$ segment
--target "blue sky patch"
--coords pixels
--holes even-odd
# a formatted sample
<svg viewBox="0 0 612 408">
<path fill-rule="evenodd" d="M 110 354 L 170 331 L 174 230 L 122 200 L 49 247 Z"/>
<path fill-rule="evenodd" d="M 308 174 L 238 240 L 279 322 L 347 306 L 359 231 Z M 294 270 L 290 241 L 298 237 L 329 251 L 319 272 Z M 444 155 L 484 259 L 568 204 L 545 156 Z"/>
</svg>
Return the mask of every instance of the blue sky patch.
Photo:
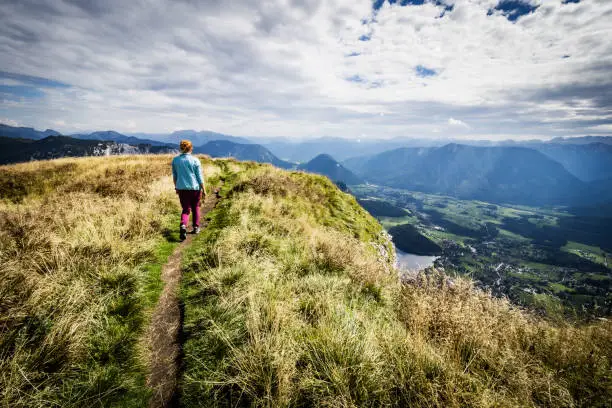
<svg viewBox="0 0 612 408">
<path fill-rule="evenodd" d="M 582 1 L 580 0 L 565 0 L 561 3 L 563 4 L 574 3 L 579 3 Z"/>
<path fill-rule="evenodd" d="M 442 18 L 448 12 L 452 12 L 454 8 L 454 4 L 452 5 L 446 5 L 441 13 L 438 18 Z"/>
<path fill-rule="evenodd" d="M 365 35 L 361 35 L 359 38 L 360 41 L 369 41 L 371 39 L 371 35 L 369 34 L 363 34 Z"/>
<path fill-rule="evenodd" d="M 0 79 L 8 79 L 16 81 L 21 83 L 25 86 L 35 87 L 52 88 L 69 88 L 70 85 L 56 81 L 45 78 L 20 74 L 12 73 L 4 71 L 0 71 Z"/>
<path fill-rule="evenodd" d="M 7 99 L 13 100 L 25 98 L 30 99 L 35 98 L 39 98 L 44 96 L 44 92 L 37 88 L 32 86 L 20 85 L 0 85 L 0 94 Z"/>
<path fill-rule="evenodd" d="M 347 81 L 352 82 L 358 83 L 362 83 L 366 82 L 366 80 L 358 75 L 355 75 L 345 78 Z"/>
<path fill-rule="evenodd" d="M 433 69 L 431 69 L 421 65 L 417 65 L 415 69 L 417 76 L 422 77 L 429 77 L 437 75 L 437 72 Z"/>
<path fill-rule="evenodd" d="M 353 57 L 361 55 L 361 53 L 357 52 L 351 52 L 351 53 L 346 56 L 349 57 Z"/>
<path fill-rule="evenodd" d="M 384 4 L 385 0 L 374 0 L 373 3 L 373 8 L 375 11 L 379 10 L 382 6 Z"/>
<path fill-rule="evenodd" d="M 383 5 L 387 1 L 391 4 L 398 4 L 401 6 L 417 6 L 422 5 L 426 3 L 431 3 L 435 5 L 444 7 L 444 9 L 440 16 L 441 17 L 447 12 L 452 11 L 455 5 L 448 5 L 443 1 L 439 0 L 374 0 L 373 4 L 373 8 L 374 12 L 378 11 Z"/>
<path fill-rule="evenodd" d="M 500 0 L 498 4 L 492 9 L 489 9 L 487 15 L 492 15 L 496 11 L 500 11 L 508 20 L 513 22 L 517 20 L 522 16 L 531 13 L 536 10 L 540 6 L 533 6 L 525 1 L 517 0 Z"/>
</svg>

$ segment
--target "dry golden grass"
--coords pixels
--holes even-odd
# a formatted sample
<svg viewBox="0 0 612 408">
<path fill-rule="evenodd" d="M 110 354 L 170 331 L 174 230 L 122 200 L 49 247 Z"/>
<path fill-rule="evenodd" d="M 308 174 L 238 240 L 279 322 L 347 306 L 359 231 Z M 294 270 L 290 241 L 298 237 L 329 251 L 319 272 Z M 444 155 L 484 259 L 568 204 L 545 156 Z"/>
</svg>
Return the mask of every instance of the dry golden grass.
<svg viewBox="0 0 612 408">
<path fill-rule="evenodd" d="M 214 212 L 208 228 L 194 242 L 186 262 L 182 293 L 185 309 L 185 370 L 182 380 L 183 406 L 350 407 L 426 407 L 607 406 L 611 398 L 612 327 L 608 321 L 582 326 L 546 322 L 472 287 L 471 282 L 430 271 L 405 286 L 399 283 L 382 227 L 359 206 L 351 195 L 342 193 L 325 177 L 286 172 L 257 164 L 203 159 L 206 174 L 226 178 L 225 198 Z M 144 382 L 147 349 L 140 343 L 148 315 L 161 286 L 154 266 L 172 245 L 160 237 L 173 237 L 167 226 L 174 224 L 178 209 L 169 174 L 170 155 L 59 160 L 0 167 L 0 406 L 143 406 L 148 396 Z"/>
<path fill-rule="evenodd" d="M 506 299 L 495 299 L 489 294 L 475 289 L 470 281 L 459 278 L 450 285 L 448 278 L 440 273 L 434 271 L 427 275 L 421 274 L 414 283 L 402 287 L 401 306 L 399 316 L 411 332 L 433 344 L 444 359 L 453 364 L 455 369 L 474 378 L 483 385 L 516 397 L 516 405 L 528 405 L 532 402 L 538 405 L 551 406 L 603 406 L 609 400 L 612 383 L 610 368 L 610 357 L 612 353 L 612 326 L 609 321 L 577 327 L 568 323 L 551 324 L 514 307 Z"/>
<path fill-rule="evenodd" d="M 321 177 L 280 171 L 267 166 L 242 165 L 238 175 L 228 179 L 228 199 L 216 210 L 209 228 L 193 247 L 182 288 L 185 307 L 185 370 L 182 402 L 184 406 L 349 407 L 373 406 L 424 407 L 606 406 L 610 398 L 611 328 L 609 322 L 583 327 L 550 324 L 474 288 L 465 279 L 452 281 L 434 270 L 408 285 L 401 285 L 385 251 L 388 247 L 380 226 L 346 194 Z"/>
<path fill-rule="evenodd" d="M 0 406 L 81 406 L 85 403 L 101 406 L 113 404 L 141 406 L 147 395 L 144 382 L 146 356 L 139 355 L 138 343 L 150 306 L 159 290 L 159 283 L 150 266 L 158 260 L 159 245 L 167 245 L 163 235 L 170 236 L 168 226 L 178 222 L 178 206 L 170 174 L 170 156 L 137 156 L 70 159 L 27 163 L 0 167 Z M 204 163 L 204 172 L 218 174 L 218 166 L 207 159 Z"/>
</svg>

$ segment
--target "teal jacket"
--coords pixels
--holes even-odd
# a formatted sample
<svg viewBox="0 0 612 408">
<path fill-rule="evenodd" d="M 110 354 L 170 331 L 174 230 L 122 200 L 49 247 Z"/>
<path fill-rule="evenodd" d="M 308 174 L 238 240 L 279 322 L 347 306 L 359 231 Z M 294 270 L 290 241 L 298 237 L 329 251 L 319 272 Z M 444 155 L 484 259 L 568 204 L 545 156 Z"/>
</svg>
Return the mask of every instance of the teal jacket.
<svg viewBox="0 0 612 408">
<path fill-rule="evenodd" d="M 175 157 L 172 161 L 172 172 L 176 187 L 179 190 L 200 190 L 200 186 L 204 184 L 200 160 L 188 153 L 184 153 Z"/>
</svg>

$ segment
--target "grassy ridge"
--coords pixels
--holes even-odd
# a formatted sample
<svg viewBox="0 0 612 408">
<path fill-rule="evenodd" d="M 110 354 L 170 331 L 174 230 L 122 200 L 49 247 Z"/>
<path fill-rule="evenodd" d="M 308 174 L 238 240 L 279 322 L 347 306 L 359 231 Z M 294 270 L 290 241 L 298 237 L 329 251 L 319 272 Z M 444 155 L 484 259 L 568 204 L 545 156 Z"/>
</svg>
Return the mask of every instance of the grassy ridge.
<svg viewBox="0 0 612 408">
<path fill-rule="evenodd" d="M 71 159 L 28 163 L 0 168 L 0 405 L 13 407 L 28 406 L 144 406 L 149 395 L 144 384 L 148 351 L 140 338 L 161 289 L 160 269 L 177 242 L 174 232 L 179 210 L 169 174 L 170 156 L 139 156 Z M 213 176 L 219 169 L 212 161 L 204 160 L 205 171 Z"/>
<path fill-rule="evenodd" d="M 236 404 L 285 405 L 298 400 L 316 402 L 325 397 L 330 404 L 338 401 L 330 387 L 352 388 L 351 380 L 359 378 L 358 372 L 367 368 L 354 367 L 355 375 L 344 378 L 344 370 L 329 374 L 336 378 L 337 384 L 326 385 L 315 365 L 329 366 L 330 370 L 344 368 L 333 365 L 332 360 L 342 359 L 344 352 L 355 353 L 342 342 L 359 341 L 360 331 L 356 319 L 368 320 L 367 316 L 389 312 L 380 306 L 393 297 L 384 290 L 395 277 L 388 259 L 379 262 L 377 258 L 390 247 L 382 237 L 382 228 L 349 196 L 339 192 L 327 178 L 296 173 L 291 174 L 268 167 L 257 167 L 246 170 L 228 184 L 227 199 L 219 204 L 207 229 L 193 246 L 183 281 L 183 297 L 185 304 L 185 372 L 183 382 L 183 403 L 188 406 L 232 406 Z M 353 355 L 357 363 L 366 356 Z M 303 373 L 300 382 L 296 383 L 298 372 Z M 309 348 L 306 353 L 298 345 Z M 337 336 L 337 329 L 345 335 Z"/>
<path fill-rule="evenodd" d="M 185 310 L 184 344 L 185 362 L 181 399 L 183 406 L 335 406 L 459 407 L 466 406 L 605 406 L 611 397 L 612 326 L 607 322 L 581 327 L 549 324 L 473 288 L 468 280 L 451 281 L 439 272 L 420 277 L 408 284 L 400 284 L 387 255 L 388 244 L 379 225 L 346 194 L 342 193 L 323 177 L 279 171 L 267 166 L 234 163 L 224 191 L 227 197 L 212 215 L 211 224 L 194 245 L 185 266 L 182 294 Z"/>
<path fill-rule="evenodd" d="M 212 179 L 225 178 L 224 199 L 213 213 L 209 227 L 196 239 L 185 260 L 181 294 L 185 309 L 184 346 L 185 370 L 181 379 L 181 401 L 184 406 L 441 406 L 605 406 L 611 398 L 612 327 L 609 321 L 582 327 L 544 322 L 474 289 L 468 280 L 449 281 L 442 273 L 432 273 L 400 285 L 389 254 L 391 248 L 380 225 L 362 209 L 350 195 L 342 193 L 325 177 L 286 172 L 258 164 L 203 160 L 205 171 Z M 174 247 L 178 207 L 169 175 L 169 156 L 66 159 L 0 167 L 0 405 L 14 407 L 63 406 L 145 406 L 148 395 L 144 382 L 149 351 L 141 339 L 160 290 L 160 266 Z"/>
</svg>

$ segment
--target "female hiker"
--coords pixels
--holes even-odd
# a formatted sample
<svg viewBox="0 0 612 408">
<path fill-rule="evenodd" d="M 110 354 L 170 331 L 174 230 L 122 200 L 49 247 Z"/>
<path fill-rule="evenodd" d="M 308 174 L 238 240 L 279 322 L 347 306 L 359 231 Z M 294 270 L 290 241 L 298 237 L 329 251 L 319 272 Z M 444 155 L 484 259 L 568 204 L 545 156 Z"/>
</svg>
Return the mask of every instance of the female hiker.
<svg viewBox="0 0 612 408">
<path fill-rule="evenodd" d="M 200 199 L 205 196 L 205 187 L 200 160 L 192 155 L 193 147 L 191 142 L 183 139 L 180 143 L 180 150 L 181 154 L 175 157 L 172 161 L 172 171 L 175 189 L 179 197 L 182 209 L 180 228 L 180 239 L 185 241 L 187 232 L 187 225 L 189 221 L 190 210 L 193 212 L 192 221 L 193 228 L 192 233 L 197 234 L 200 232 Z"/>
</svg>

